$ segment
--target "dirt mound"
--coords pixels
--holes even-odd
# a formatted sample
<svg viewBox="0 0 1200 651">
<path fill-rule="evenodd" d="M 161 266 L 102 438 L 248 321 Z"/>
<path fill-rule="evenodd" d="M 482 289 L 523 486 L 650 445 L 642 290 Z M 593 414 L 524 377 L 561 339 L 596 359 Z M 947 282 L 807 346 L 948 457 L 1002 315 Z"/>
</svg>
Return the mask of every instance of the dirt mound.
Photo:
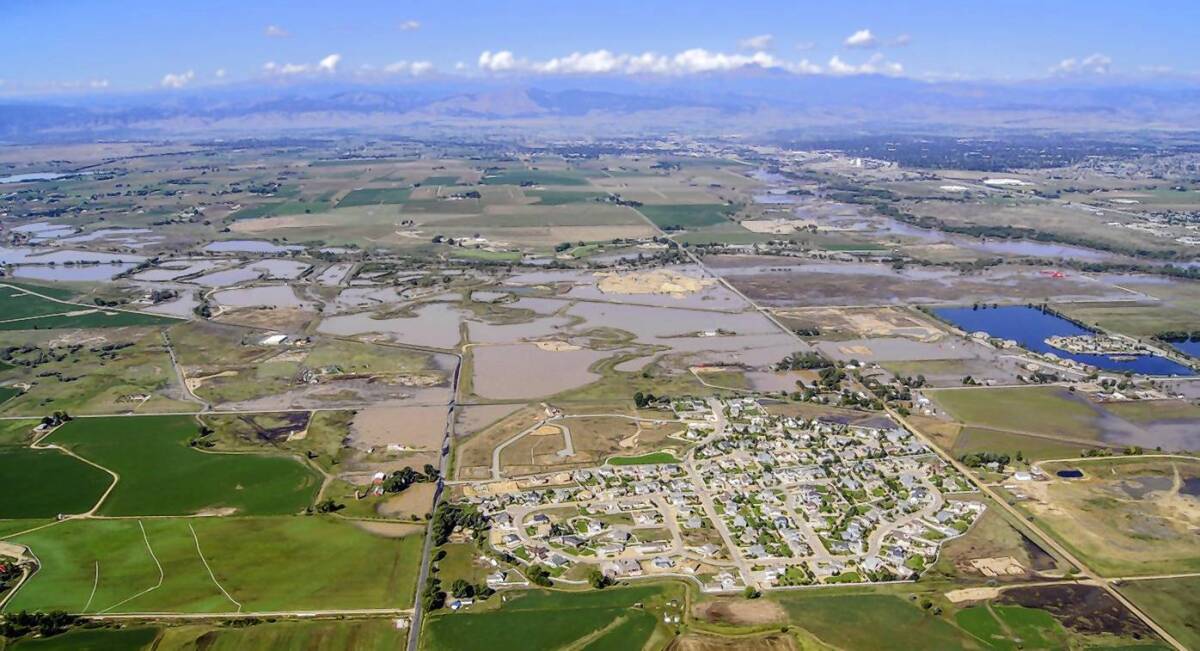
<svg viewBox="0 0 1200 651">
<path fill-rule="evenodd" d="M 750 626 L 785 622 L 786 614 L 777 603 L 767 600 L 740 600 L 722 599 L 696 604 L 693 608 L 693 617 L 709 622 L 736 625 L 745 625 Z"/>
<path fill-rule="evenodd" d="M 1002 592 L 1000 603 L 1014 603 L 1025 607 L 1042 609 L 1049 612 L 1067 627 L 1085 634 L 1110 633 L 1121 636 L 1147 637 L 1154 635 L 1145 624 L 1109 594 L 1100 588 L 1088 585 L 1052 585 L 1009 588 Z"/>
<path fill-rule="evenodd" d="M 667 649 L 670 651 L 794 651 L 798 648 L 793 638 L 789 635 L 778 633 L 757 637 L 750 637 L 726 638 L 692 633 L 688 633 L 674 639 Z"/>
<path fill-rule="evenodd" d="M 686 295 L 698 292 L 715 284 L 715 280 L 704 278 L 697 278 L 666 269 L 644 272 L 635 272 L 619 274 L 611 273 L 600 273 L 597 285 L 601 292 L 608 294 L 666 294 L 681 298 Z"/>
</svg>

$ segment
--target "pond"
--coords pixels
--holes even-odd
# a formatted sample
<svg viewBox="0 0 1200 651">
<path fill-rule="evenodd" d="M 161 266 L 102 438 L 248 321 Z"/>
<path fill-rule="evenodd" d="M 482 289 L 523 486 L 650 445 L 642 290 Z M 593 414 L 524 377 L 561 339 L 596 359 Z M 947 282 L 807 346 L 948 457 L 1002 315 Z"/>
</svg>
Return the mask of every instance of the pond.
<svg viewBox="0 0 1200 651">
<path fill-rule="evenodd" d="M 1084 476 L 1082 471 L 1078 469 L 1064 469 L 1056 472 L 1056 475 L 1061 478 L 1073 479 L 1077 478 L 1081 478 Z"/>
<path fill-rule="evenodd" d="M 936 315 L 969 333 L 983 331 L 996 338 L 1016 341 L 1021 346 L 1031 351 L 1043 354 L 1047 353 L 1112 372 L 1131 372 L 1148 375 L 1168 375 L 1191 376 L 1195 373 L 1185 366 L 1166 358 L 1152 355 L 1140 355 L 1116 358 L 1107 355 L 1071 353 L 1046 344 L 1046 339 L 1053 336 L 1073 336 L 1089 334 L 1091 331 L 1057 315 L 1026 306 L 1001 306 L 995 308 L 951 307 L 933 309 Z"/>
<path fill-rule="evenodd" d="M 1200 339 L 1195 339 L 1187 341 L 1170 342 L 1170 345 L 1177 350 L 1189 356 L 1196 358 L 1200 358 Z"/>
</svg>

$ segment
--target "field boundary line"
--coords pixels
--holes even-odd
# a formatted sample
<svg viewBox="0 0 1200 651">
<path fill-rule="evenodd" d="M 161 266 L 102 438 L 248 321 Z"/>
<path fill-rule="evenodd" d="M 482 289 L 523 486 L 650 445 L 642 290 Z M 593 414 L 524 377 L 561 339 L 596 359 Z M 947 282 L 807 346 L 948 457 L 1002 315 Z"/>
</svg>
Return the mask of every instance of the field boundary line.
<svg viewBox="0 0 1200 651">
<path fill-rule="evenodd" d="M 160 575 L 157 584 L 107 608 L 98 614 L 106 613 L 120 606 L 161 587 L 165 578 L 165 573 L 161 564 L 151 546 L 146 532 L 141 520 L 137 520 L 143 536 L 146 546 L 159 571 Z"/>
<path fill-rule="evenodd" d="M 224 595 L 227 599 L 237 606 L 237 612 L 241 613 L 243 609 L 243 605 L 232 597 L 219 582 L 216 578 L 214 573 L 202 552 L 198 538 L 191 523 L 189 521 L 188 526 L 194 540 L 197 553 L 209 574 L 212 581 Z"/>
<path fill-rule="evenodd" d="M 99 563 L 97 559 L 95 562 L 95 576 L 92 590 L 86 603 L 81 612 L 86 613 L 90 606 L 94 598 L 98 586 L 99 574 Z"/>
</svg>

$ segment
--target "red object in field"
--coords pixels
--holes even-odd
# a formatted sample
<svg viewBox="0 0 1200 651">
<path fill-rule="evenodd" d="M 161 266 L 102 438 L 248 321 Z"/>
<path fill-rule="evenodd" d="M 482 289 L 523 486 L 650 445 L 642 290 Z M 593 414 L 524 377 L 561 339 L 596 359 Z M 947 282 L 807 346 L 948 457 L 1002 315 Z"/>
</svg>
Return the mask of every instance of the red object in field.
<svg viewBox="0 0 1200 651">
<path fill-rule="evenodd" d="M 1057 279 L 1065 277 L 1065 273 L 1061 271 L 1053 270 L 1043 270 L 1041 273 L 1046 276 Z"/>
</svg>

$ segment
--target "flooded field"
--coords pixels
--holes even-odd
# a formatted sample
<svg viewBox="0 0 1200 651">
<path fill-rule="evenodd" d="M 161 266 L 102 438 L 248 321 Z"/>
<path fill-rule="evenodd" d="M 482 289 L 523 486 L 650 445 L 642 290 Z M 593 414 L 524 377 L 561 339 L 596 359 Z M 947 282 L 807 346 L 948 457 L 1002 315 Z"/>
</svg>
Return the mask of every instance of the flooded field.
<svg viewBox="0 0 1200 651">
<path fill-rule="evenodd" d="M 250 269 L 261 273 L 270 278 L 277 279 L 296 279 L 310 267 L 308 263 L 285 259 L 268 259 L 252 262 L 245 266 Z"/>
<path fill-rule="evenodd" d="M 317 283 L 326 286 L 334 286 L 339 284 L 354 266 L 352 263 L 338 263 L 329 266 L 318 275 L 316 279 Z"/>
<path fill-rule="evenodd" d="M 1005 303 L 1055 300 L 1060 301 L 1095 299 L 1127 300 L 1132 295 L 1119 288 L 1082 275 L 1049 276 L 1038 269 L 1012 267 L 965 275 L 946 269 L 909 268 L 895 271 L 890 265 L 865 263 L 814 262 L 750 256 L 720 256 L 708 260 L 714 269 L 752 299 L 773 306 L 831 306 L 886 305 L 988 302 Z"/>
<path fill-rule="evenodd" d="M 204 247 L 203 251 L 218 252 L 271 253 L 281 253 L 291 251 L 301 251 L 304 247 L 292 245 L 277 245 L 270 242 L 258 240 L 226 240 L 210 243 Z"/>
<path fill-rule="evenodd" d="M 1104 355 L 1072 353 L 1054 347 L 1045 342 L 1051 336 L 1072 336 L 1088 334 L 1093 332 L 1055 314 L 1024 306 L 1002 306 L 995 308 L 947 307 L 935 309 L 933 313 L 969 333 L 983 331 L 994 337 L 1013 340 L 1026 349 L 1043 354 L 1049 353 L 1108 371 L 1123 372 L 1130 371 L 1141 374 L 1190 376 L 1194 374 L 1189 368 L 1169 359 L 1152 355 L 1141 355 L 1118 357 Z"/>
<path fill-rule="evenodd" d="M 201 285 L 209 287 L 226 287 L 250 281 L 259 278 L 259 273 L 249 268 L 234 268 L 211 273 L 200 276 L 189 281 Z"/>
<path fill-rule="evenodd" d="M 449 303 L 433 302 L 415 308 L 416 316 L 411 317 L 375 318 L 373 313 L 367 312 L 335 316 L 324 319 L 318 328 L 319 332 L 343 336 L 377 333 L 397 342 L 439 348 L 453 348 L 459 342 L 459 324 L 462 318 L 461 310 Z"/>
<path fill-rule="evenodd" d="M 156 267 L 139 272 L 132 277 L 137 280 L 154 281 L 167 281 L 215 269 L 221 265 L 219 261 L 203 259 L 184 259 L 180 260 L 174 260 Z"/>
<path fill-rule="evenodd" d="M 481 346 L 473 348 L 474 367 L 473 386 L 476 394 L 489 399 L 531 399 L 546 396 L 582 386 L 600 378 L 587 369 L 594 363 L 612 354 L 585 349 L 558 351 L 544 350 L 533 344 L 509 344 L 507 345 Z"/>
<path fill-rule="evenodd" d="M 303 308 L 312 307 L 307 303 L 299 298 L 291 286 L 287 285 L 265 285 L 218 291 L 213 294 L 213 298 L 218 304 L 229 307 L 286 307 Z"/>
<path fill-rule="evenodd" d="M 134 268 L 137 264 L 131 263 L 107 263 L 103 264 L 65 265 L 50 266 L 44 265 L 28 265 L 16 267 L 13 272 L 14 277 L 51 281 L 78 282 L 97 282 L 110 280 L 116 276 Z"/>
</svg>

